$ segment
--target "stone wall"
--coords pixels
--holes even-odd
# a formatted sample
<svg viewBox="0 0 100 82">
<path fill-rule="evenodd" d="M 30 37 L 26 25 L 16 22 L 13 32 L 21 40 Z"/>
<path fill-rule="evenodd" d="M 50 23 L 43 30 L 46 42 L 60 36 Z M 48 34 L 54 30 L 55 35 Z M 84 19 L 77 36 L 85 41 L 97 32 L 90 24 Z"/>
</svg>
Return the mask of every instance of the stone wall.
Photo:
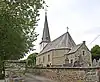
<svg viewBox="0 0 100 82">
<path fill-rule="evenodd" d="M 81 44 L 81 45 L 77 50 L 75 53 L 72 53 L 68 55 L 69 54 L 65 55 L 68 56 L 69 62 L 70 64 L 72 59 L 73 60 L 72 63 L 74 63 L 76 61 L 80 61 L 81 65 L 81 67 L 87 67 L 91 65 L 92 65 L 92 61 L 91 58 L 92 60 L 91 54 L 86 45 L 85 44 Z M 84 55 L 83 53 L 84 51 Z"/>
<path fill-rule="evenodd" d="M 0 82 L 6 82 L 4 80 L 0 80 Z"/>
<path fill-rule="evenodd" d="M 31 73 L 43 76 L 56 81 L 59 82 L 100 82 L 100 68 L 98 67 L 94 68 L 40 68 L 28 69 L 28 72 L 32 72 Z"/>
<path fill-rule="evenodd" d="M 70 50 L 64 49 L 59 49 L 57 50 L 58 49 L 52 51 L 53 53 L 52 61 L 52 65 L 61 65 L 65 64 L 65 55 L 63 55 L 69 51 Z"/>
<path fill-rule="evenodd" d="M 36 58 L 36 65 L 40 65 L 40 64 L 44 66 L 47 66 L 47 64 L 51 65 L 49 64 L 52 63 L 52 51 L 50 51 L 48 52 L 43 54 L 39 54 Z M 48 61 L 48 55 L 50 55 L 50 61 Z M 43 59 L 44 56 L 44 61 Z"/>
<path fill-rule="evenodd" d="M 53 65 L 61 65 L 65 64 L 65 55 L 63 55 L 69 51 L 69 49 L 68 51 L 65 47 L 65 49 L 57 49 L 51 50 L 42 54 L 38 54 L 36 58 L 36 65 L 38 65 L 42 64 L 43 66 L 47 66 L 47 64 L 50 65 L 50 64 Z M 50 55 L 50 61 L 48 61 L 48 55 Z M 43 58 L 44 56 L 44 60 L 43 62 Z"/>
</svg>

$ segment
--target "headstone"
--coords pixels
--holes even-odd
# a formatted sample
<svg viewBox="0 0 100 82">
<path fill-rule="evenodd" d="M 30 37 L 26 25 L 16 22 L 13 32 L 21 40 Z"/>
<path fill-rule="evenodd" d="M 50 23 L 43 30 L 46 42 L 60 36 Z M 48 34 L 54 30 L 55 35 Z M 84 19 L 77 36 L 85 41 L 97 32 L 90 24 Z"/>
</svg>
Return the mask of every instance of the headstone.
<svg viewBox="0 0 100 82">
<path fill-rule="evenodd" d="M 96 67 L 97 65 L 96 59 L 94 59 L 93 62 L 93 66 Z"/>
<path fill-rule="evenodd" d="M 100 57 L 97 63 L 98 66 L 100 66 Z"/>
<path fill-rule="evenodd" d="M 75 61 L 73 67 L 81 67 L 80 62 L 79 61 Z"/>
<path fill-rule="evenodd" d="M 83 59 L 81 55 L 79 55 L 77 61 L 75 61 L 73 66 L 76 67 L 81 67 L 85 64 L 84 63 Z"/>
<path fill-rule="evenodd" d="M 68 56 L 67 58 L 66 56 L 65 63 L 66 64 L 70 63 L 69 62 Z"/>
</svg>

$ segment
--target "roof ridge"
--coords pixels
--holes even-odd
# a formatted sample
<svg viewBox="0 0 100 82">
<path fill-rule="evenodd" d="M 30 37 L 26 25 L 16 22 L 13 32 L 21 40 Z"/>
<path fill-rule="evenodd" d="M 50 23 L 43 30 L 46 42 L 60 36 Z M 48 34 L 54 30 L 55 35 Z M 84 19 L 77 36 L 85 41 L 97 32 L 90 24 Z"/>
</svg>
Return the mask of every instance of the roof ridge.
<svg viewBox="0 0 100 82">
<path fill-rule="evenodd" d="M 78 44 L 74 47 L 67 54 L 75 53 L 83 45 L 83 43 Z M 70 52 L 74 48 L 76 47 L 77 49 L 74 51 L 73 52 Z M 79 47 L 78 46 L 79 46 Z M 77 48 L 78 47 L 78 48 Z"/>
<path fill-rule="evenodd" d="M 50 42 L 50 43 L 53 42 L 62 36 L 66 34 L 67 34 L 67 32 L 63 34 L 57 38 Z"/>
</svg>

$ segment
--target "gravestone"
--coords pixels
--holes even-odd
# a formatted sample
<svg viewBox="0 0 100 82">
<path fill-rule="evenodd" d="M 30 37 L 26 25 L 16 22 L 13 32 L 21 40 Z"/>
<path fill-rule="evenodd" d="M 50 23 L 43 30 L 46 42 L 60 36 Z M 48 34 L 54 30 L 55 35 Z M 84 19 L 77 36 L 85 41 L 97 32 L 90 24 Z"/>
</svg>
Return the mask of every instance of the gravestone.
<svg viewBox="0 0 100 82">
<path fill-rule="evenodd" d="M 100 57 L 97 63 L 98 65 L 99 67 L 100 65 Z"/>
<path fill-rule="evenodd" d="M 79 61 L 75 61 L 73 67 L 81 67 L 81 65 Z"/>
<path fill-rule="evenodd" d="M 73 67 L 81 67 L 85 64 L 84 63 L 83 59 L 81 55 L 79 55 L 78 58 L 74 63 Z"/>
<path fill-rule="evenodd" d="M 96 67 L 97 65 L 96 59 L 94 59 L 93 62 L 93 67 Z"/>
</svg>

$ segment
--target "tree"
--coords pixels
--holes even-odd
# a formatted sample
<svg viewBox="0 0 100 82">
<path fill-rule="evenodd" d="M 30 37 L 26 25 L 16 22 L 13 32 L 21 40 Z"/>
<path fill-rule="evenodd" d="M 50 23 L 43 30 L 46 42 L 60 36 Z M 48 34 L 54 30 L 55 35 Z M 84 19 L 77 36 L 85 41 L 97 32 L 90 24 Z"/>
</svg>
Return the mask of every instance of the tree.
<svg viewBox="0 0 100 82">
<path fill-rule="evenodd" d="M 0 0 L 0 56 L 6 56 L 3 58 L 8 59 L 18 59 L 23 58 L 23 56 L 27 53 L 32 50 L 34 50 L 34 45 L 33 43 L 37 38 L 36 39 L 37 35 L 35 31 L 34 31 L 37 25 L 38 18 L 39 14 L 39 8 L 40 10 L 43 6 L 44 1 L 42 0 Z"/>
<path fill-rule="evenodd" d="M 100 56 L 100 46 L 99 45 L 95 45 L 91 50 L 92 55 L 92 59 L 94 59 L 99 60 Z"/>
<path fill-rule="evenodd" d="M 27 59 L 28 63 L 28 65 L 30 65 L 33 66 L 31 65 L 35 66 L 36 64 L 36 57 L 38 53 L 33 53 L 29 55 Z"/>
<path fill-rule="evenodd" d="M 19 59 L 24 57 L 26 53 L 27 53 L 32 50 L 34 50 L 34 44 L 33 42 L 37 39 L 37 35 L 35 31 L 35 29 L 37 25 L 37 21 L 39 20 L 38 15 L 39 17 L 39 9 L 43 8 L 43 4 L 44 4 L 46 3 L 42 0 L 0 0 L 0 63 L 4 62 L 2 61 L 4 60 L 13 59 L 11 60 L 15 59 Z M 1 65 L 0 67 L 2 67 Z"/>
</svg>

